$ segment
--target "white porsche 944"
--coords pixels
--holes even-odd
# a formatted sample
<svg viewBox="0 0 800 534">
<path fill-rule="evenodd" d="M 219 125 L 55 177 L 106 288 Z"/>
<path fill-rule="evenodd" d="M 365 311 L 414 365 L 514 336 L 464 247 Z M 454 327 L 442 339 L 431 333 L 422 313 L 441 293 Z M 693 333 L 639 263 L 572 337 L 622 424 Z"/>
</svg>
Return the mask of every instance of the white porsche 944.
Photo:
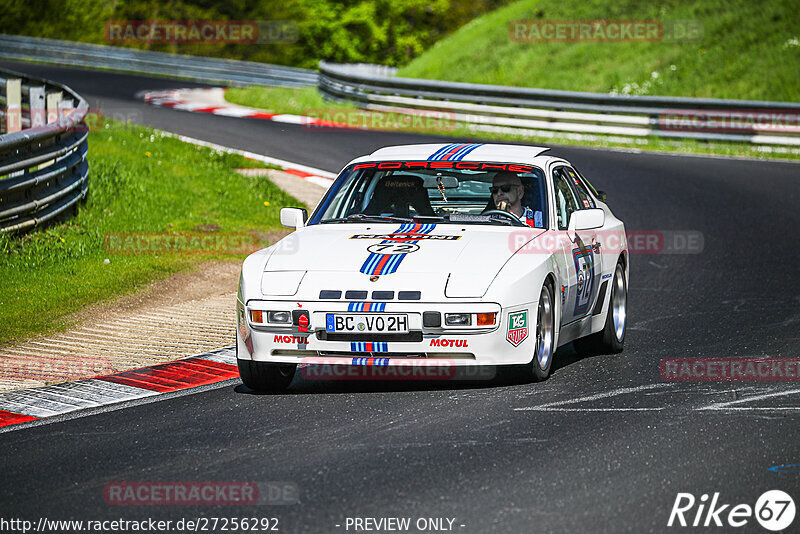
<svg viewBox="0 0 800 534">
<path fill-rule="evenodd" d="M 517 145 L 453 143 L 387 147 L 352 161 L 344 168 L 311 215 L 298 208 L 282 208 L 281 223 L 296 230 L 276 244 L 251 254 L 243 263 L 237 302 L 237 360 L 243 384 L 258 391 L 287 388 L 299 364 L 372 365 L 515 366 L 535 381 L 548 378 L 556 349 L 572 341 L 578 352 L 609 353 L 622 351 L 625 336 L 629 256 L 623 223 L 613 215 L 604 198 L 574 166 L 543 148 Z"/>
</svg>

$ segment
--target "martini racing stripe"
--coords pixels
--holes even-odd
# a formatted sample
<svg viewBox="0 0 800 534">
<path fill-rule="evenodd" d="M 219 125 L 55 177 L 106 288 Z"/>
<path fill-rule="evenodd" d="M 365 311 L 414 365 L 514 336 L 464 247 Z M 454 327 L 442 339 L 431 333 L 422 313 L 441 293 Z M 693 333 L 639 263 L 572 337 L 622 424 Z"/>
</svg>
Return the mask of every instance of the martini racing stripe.
<svg viewBox="0 0 800 534">
<path fill-rule="evenodd" d="M 388 342 L 351 342 L 351 352 L 388 352 Z M 360 358 L 365 360 L 367 358 Z M 388 357 L 386 360 L 388 364 Z"/>
<path fill-rule="evenodd" d="M 386 302 L 350 302 L 348 305 L 348 311 L 360 311 L 377 312 L 381 312 L 385 311 Z"/>
<path fill-rule="evenodd" d="M 461 148 L 456 152 L 448 159 L 453 160 L 462 160 L 464 156 L 465 156 L 483 144 L 470 144 Z M 449 158 L 444 158 L 447 159 Z"/>
<path fill-rule="evenodd" d="M 469 143 L 464 144 L 450 144 L 443 147 L 438 150 L 427 159 L 430 160 L 448 160 L 453 161 L 460 160 L 472 151 L 483 144 Z"/>
<path fill-rule="evenodd" d="M 427 159 L 430 160 L 436 160 L 443 155 L 447 153 L 455 147 L 459 145 L 456 144 L 450 144 L 443 147 L 438 150 Z"/>
<path fill-rule="evenodd" d="M 396 272 L 407 253 L 399 254 L 388 254 L 370 253 L 359 271 L 362 273 L 372 275 L 384 275 Z M 429 234 L 437 226 L 434 224 L 407 223 L 402 225 L 392 234 Z M 411 239 L 407 241 L 404 239 L 403 241 L 409 243 L 417 243 L 418 240 Z M 380 243 L 390 243 L 394 240 L 384 240 Z"/>
</svg>

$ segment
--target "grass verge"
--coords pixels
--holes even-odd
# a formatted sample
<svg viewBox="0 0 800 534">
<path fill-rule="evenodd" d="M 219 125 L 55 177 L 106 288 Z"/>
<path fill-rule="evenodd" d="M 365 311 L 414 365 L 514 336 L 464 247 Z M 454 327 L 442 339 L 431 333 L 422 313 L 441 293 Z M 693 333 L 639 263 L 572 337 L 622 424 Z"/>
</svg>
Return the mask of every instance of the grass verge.
<svg viewBox="0 0 800 534">
<path fill-rule="evenodd" d="M 162 136 L 147 128 L 105 121 L 103 127 L 89 134 L 90 183 L 88 196 L 74 217 L 62 223 L 20 235 L 0 234 L 0 343 L 68 327 L 70 315 L 90 304 L 133 292 L 152 281 L 165 278 L 176 272 L 197 267 L 207 260 L 240 261 L 250 249 L 266 246 L 267 233 L 279 228 L 279 207 L 298 203 L 265 178 L 245 177 L 235 172 L 235 168 L 261 166 L 240 156 L 221 153 Z"/>
<path fill-rule="evenodd" d="M 354 104 L 326 101 L 316 88 L 293 89 L 265 87 L 228 89 L 224 97 L 230 102 L 278 113 L 285 113 L 309 116 L 376 130 L 397 131 L 458 137 L 478 137 L 482 139 L 551 145 L 586 146 L 602 148 L 620 148 L 669 153 L 772 159 L 800 160 L 800 148 L 761 146 L 751 144 L 731 142 L 710 142 L 685 139 L 667 139 L 653 136 L 640 138 L 596 135 L 573 135 L 557 132 L 535 135 L 508 128 L 503 131 L 482 131 L 465 124 L 422 114 L 411 116 L 394 113 L 371 112 L 358 109 Z"/>
<path fill-rule="evenodd" d="M 711 0 L 648 2 L 625 0 L 610 2 L 606 0 L 521 0 L 475 19 L 433 46 L 399 71 L 399 76 L 479 83 L 594 92 L 760 100 L 797 101 L 800 96 L 800 39 L 797 1 L 783 0 L 761 3 L 744 0 Z M 554 21 L 589 21 L 598 19 L 661 21 L 666 34 L 649 43 L 618 39 L 610 42 L 517 42 L 535 35 L 529 31 L 516 34 L 514 23 L 519 20 Z M 673 36 L 667 35 L 671 27 L 676 30 Z M 688 32 L 684 35 L 678 33 L 681 28 Z"/>
</svg>

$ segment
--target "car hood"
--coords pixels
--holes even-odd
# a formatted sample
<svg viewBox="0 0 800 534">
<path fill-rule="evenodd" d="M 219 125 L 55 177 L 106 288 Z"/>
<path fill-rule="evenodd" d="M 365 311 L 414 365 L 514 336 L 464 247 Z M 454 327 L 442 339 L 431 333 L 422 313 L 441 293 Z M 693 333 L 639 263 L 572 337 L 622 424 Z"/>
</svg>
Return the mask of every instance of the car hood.
<svg viewBox="0 0 800 534">
<path fill-rule="evenodd" d="M 462 280 L 479 284 L 485 289 L 512 255 L 529 241 L 542 233 L 541 229 L 494 226 L 443 224 L 428 226 L 426 236 L 416 241 L 413 252 L 398 255 L 395 268 L 370 269 L 365 265 L 371 254 L 369 247 L 386 242 L 385 236 L 398 232 L 399 224 L 344 224 L 311 225 L 292 233 L 276 245 L 265 266 L 265 271 L 304 271 L 308 273 L 307 282 L 314 278 L 313 273 L 318 272 L 337 278 L 336 273 L 356 275 L 367 280 L 370 274 L 380 274 L 382 279 L 403 278 L 407 275 L 422 274 L 448 277 L 454 275 L 463 275 Z"/>
</svg>

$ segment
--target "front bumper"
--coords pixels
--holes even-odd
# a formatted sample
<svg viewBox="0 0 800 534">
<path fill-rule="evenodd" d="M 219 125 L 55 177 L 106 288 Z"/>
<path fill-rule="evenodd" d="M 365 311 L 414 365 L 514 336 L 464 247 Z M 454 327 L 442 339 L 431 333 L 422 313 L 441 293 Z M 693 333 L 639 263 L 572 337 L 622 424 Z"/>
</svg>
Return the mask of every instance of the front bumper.
<svg viewBox="0 0 800 534">
<path fill-rule="evenodd" d="M 331 336 L 325 333 L 325 314 L 330 313 L 362 312 L 354 308 L 354 303 L 342 301 L 308 301 L 250 300 L 245 304 L 237 300 L 237 354 L 239 358 L 263 362 L 284 363 L 320 363 L 336 365 L 364 365 L 399 366 L 411 364 L 421 366 L 463 366 L 525 364 L 531 361 L 535 348 L 536 316 L 537 302 L 505 308 L 496 303 L 477 302 L 461 303 L 384 302 L 369 307 L 383 310 L 375 313 L 408 314 L 409 335 L 343 335 Z M 427 311 L 446 313 L 497 313 L 497 319 L 492 327 L 423 327 L 422 314 Z M 308 332 L 298 332 L 296 327 L 254 324 L 251 320 L 251 310 L 293 311 L 298 309 L 308 310 L 311 322 Z M 524 328 L 520 328 L 520 318 L 526 319 Z M 514 315 L 514 325 L 510 324 L 510 315 Z"/>
</svg>

